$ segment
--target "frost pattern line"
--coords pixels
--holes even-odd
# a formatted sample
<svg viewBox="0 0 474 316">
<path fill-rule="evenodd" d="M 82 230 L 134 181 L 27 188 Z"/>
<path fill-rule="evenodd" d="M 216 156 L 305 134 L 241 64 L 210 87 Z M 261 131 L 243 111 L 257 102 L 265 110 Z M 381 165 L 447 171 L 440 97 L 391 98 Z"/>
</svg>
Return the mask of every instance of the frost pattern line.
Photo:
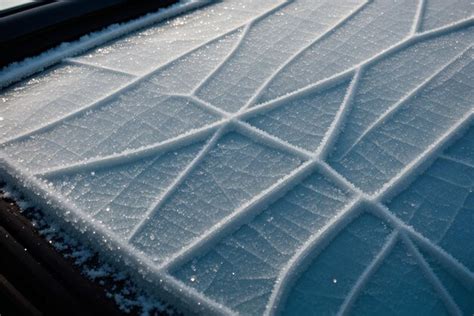
<svg viewBox="0 0 474 316">
<path fill-rule="evenodd" d="M 389 254 L 397 242 L 399 238 L 399 231 L 395 229 L 391 234 L 379 252 L 374 258 L 364 271 L 360 276 L 352 288 L 338 311 L 338 315 L 340 316 L 349 314 L 351 306 L 353 305 L 357 298 L 360 292 L 361 292 L 372 276 L 378 269 Z"/>
</svg>

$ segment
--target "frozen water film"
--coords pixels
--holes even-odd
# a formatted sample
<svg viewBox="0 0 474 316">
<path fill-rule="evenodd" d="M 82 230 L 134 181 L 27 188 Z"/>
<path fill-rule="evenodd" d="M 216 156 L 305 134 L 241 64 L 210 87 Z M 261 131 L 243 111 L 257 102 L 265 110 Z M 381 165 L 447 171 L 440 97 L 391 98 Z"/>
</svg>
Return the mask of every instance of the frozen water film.
<svg viewBox="0 0 474 316">
<path fill-rule="evenodd" d="M 33 76 L 5 87 L 0 94 L 0 174 L 3 180 L 13 185 L 48 214 L 131 275 L 145 289 L 187 311 L 204 313 L 258 315 L 282 314 L 289 315 L 474 315 L 474 2 L 467 0 L 309 0 L 275 1 L 230 0 L 215 3 L 161 23 L 156 23 L 102 44 L 79 55 L 69 56 Z"/>
</svg>

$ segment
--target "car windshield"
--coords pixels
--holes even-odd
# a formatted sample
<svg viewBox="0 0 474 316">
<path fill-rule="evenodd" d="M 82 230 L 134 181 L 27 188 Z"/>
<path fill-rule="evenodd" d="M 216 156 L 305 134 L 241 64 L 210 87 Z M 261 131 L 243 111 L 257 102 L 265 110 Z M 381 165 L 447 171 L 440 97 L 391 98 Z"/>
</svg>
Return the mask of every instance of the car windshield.
<svg viewBox="0 0 474 316">
<path fill-rule="evenodd" d="M 474 109 L 474 5 L 472 1 L 412 0 L 315 1 L 231 0 L 210 4 L 164 21 L 157 15 L 107 29 L 3 70 L 0 81 L 5 87 L 0 93 L 0 175 L 5 182 L 21 191 L 27 198 L 127 274 L 146 291 L 161 298 L 170 298 L 180 310 L 207 313 L 322 315 L 329 314 L 473 314 L 474 263 L 474 130 L 472 126 Z"/>
</svg>

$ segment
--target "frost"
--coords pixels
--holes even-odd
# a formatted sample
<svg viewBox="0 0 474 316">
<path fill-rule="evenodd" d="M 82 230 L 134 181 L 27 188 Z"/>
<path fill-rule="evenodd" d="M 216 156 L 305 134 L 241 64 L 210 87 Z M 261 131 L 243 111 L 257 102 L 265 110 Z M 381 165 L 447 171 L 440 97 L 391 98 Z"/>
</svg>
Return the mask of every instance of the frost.
<svg viewBox="0 0 474 316">
<path fill-rule="evenodd" d="M 235 0 L 216 3 L 168 21 L 139 30 L 141 19 L 121 28 L 137 31 L 76 55 L 90 48 L 84 40 L 53 58 L 5 70 L 3 83 L 33 71 L 34 66 L 59 63 L 0 92 L 0 175 L 80 238 L 93 246 L 113 264 L 127 270 L 144 290 L 177 303 L 182 310 L 227 314 L 468 314 L 473 314 L 474 262 L 473 230 L 474 220 L 474 74 L 474 8 L 471 1 L 406 0 L 338 1 L 260 1 Z M 110 30 L 98 35 L 103 41 L 111 39 Z"/>
</svg>

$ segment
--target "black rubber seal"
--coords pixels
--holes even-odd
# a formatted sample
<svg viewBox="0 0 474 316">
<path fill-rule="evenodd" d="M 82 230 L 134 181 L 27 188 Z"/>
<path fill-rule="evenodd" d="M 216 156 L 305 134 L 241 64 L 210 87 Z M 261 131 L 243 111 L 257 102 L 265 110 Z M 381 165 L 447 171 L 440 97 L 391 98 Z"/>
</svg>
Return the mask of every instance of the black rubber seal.
<svg viewBox="0 0 474 316">
<path fill-rule="evenodd" d="M 14 61 L 20 61 L 27 57 L 34 56 L 63 42 L 76 40 L 83 35 L 103 28 L 111 24 L 126 21 L 168 6 L 177 2 L 177 0 L 78 0 L 74 1 L 67 1 L 43 2 L 34 6 L 6 16 L 0 17 L 0 68 Z"/>
<path fill-rule="evenodd" d="M 84 277 L 77 268 L 64 258 L 44 239 L 38 234 L 30 221 L 22 215 L 17 205 L 11 200 L 1 198 L 0 203 L 0 311 L 2 316 L 7 314 L 26 315 L 122 315 L 112 300 L 106 296 L 105 290 Z"/>
</svg>

